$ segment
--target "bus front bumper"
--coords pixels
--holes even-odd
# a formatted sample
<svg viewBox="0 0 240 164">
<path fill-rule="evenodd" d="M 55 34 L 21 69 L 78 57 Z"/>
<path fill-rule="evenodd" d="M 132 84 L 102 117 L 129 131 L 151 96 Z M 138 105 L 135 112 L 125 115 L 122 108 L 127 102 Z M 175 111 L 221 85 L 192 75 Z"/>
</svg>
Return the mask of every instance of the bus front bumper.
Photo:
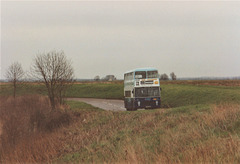
<svg viewBox="0 0 240 164">
<path fill-rule="evenodd" d="M 154 97 L 152 98 L 131 98 L 131 100 L 129 99 L 125 99 L 125 107 L 129 106 L 130 104 L 134 105 L 134 108 L 149 108 L 147 107 L 153 108 L 157 108 L 161 107 L 161 101 L 160 97 Z"/>
</svg>

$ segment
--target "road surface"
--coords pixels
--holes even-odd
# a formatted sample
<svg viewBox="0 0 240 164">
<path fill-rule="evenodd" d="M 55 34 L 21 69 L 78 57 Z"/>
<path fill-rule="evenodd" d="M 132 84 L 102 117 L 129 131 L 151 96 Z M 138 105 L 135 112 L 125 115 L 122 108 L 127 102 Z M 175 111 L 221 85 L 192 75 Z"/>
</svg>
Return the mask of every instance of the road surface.
<svg viewBox="0 0 240 164">
<path fill-rule="evenodd" d="M 126 111 L 126 109 L 124 107 L 124 101 L 122 100 L 103 99 L 87 98 L 69 98 L 66 100 L 71 100 L 84 102 L 91 105 L 105 110 L 120 111 Z"/>
</svg>

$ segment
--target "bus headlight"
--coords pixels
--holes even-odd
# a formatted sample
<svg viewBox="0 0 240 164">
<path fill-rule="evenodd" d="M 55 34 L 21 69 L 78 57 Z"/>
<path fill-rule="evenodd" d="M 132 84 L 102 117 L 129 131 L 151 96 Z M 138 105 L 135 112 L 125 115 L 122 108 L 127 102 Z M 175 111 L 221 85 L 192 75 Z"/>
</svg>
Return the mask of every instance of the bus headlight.
<svg viewBox="0 0 240 164">
<path fill-rule="evenodd" d="M 140 106 L 140 101 L 138 101 L 138 106 Z"/>
</svg>

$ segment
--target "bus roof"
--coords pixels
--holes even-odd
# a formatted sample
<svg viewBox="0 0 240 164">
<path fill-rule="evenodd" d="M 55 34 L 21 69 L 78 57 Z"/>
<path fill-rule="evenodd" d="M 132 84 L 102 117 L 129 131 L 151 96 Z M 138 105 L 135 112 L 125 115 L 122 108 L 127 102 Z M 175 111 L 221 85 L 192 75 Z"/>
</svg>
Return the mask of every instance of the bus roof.
<svg viewBox="0 0 240 164">
<path fill-rule="evenodd" d="M 157 69 L 155 68 L 136 68 L 138 69 L 134 69 L 130 71 L 125 72 L 124 74 L 133 72 L 144 71 L 157 71 Z"/>
</svg>

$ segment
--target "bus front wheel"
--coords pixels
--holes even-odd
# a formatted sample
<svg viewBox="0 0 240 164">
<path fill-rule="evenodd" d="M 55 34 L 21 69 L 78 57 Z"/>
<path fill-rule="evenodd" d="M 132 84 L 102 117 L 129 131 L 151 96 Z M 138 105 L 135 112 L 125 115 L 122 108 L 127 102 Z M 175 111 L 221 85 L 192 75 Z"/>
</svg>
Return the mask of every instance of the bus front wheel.
<svg viewBox="0 0 240 164">
<path fill-rule="evenodd" d="M 134 103 L 134 102 L 133 100 L 130 104 L 126 105 L 125 106 L 127 111 L 136 111 L 137 109 L 137 108 Z"/>
<path fill-rule="evenodd" d="M 138 108 L 131 106 L 133 107 L 127 108 L 125 109 L 128 111 L 136 111 L 137 109 Z"/>
<path fill-rule="evenodd" d="M 126 108 L 127 111 L 131 111 L 131 109 L 130 108 Z"/>
<path fill-rule="evenodd" d="M 136 107 L 131 107 L 133 108 L 130 110 L 135 111 L 138 109 Z"/>
</svg>

